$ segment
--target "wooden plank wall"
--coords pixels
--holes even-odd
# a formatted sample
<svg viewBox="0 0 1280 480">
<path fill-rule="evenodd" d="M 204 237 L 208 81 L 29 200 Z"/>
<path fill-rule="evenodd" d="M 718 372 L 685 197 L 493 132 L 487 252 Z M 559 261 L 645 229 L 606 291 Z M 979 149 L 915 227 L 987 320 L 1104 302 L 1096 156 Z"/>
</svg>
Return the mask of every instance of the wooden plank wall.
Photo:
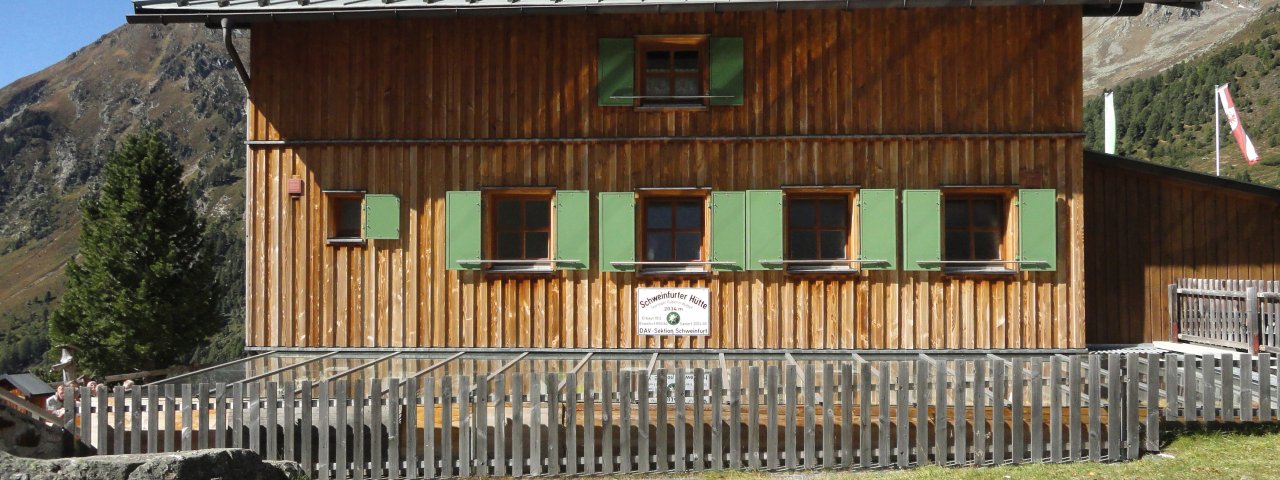
<svg viewBox="0 0 1280 480">
<path fill-rule="evenodd" d="M 1167 286 L 1180 278 L 1280 280 L 1280 201 L 1280 192 L 1265 196 L 1203 182 L 1196 182 L 1124 167 L 1133 160 L 1116 160 L 1089 154 L 1085 164 L 1085 195 L 1088 199 L 1085 216 L 1086 277 L 1090 279 L 1086 290 L 1087 342 L 1100 344 L 1166 341 L 1171 339 Z"/>
<path fill-rule="evenodd" d="M 988 8 L 504 18 L 256 25 L 254 29 L 250 140 L 314 141 L 310 144 L 254 145 L 250 150 L 247 341 L 250 346 L 589 348 L 1080 348 L 1084 343 L 1082 166 L 1080 64 L 1080 7 Z M 1059 271 L 998 279 L 944 277 L 937 273 L 870 272 L 860 277 L 803 277 L 757 272 L 671 280 L 588 271 L 541 277 L 505 277 L 443 270 L 443 200 L 445 191 L 495 186 L 542 185 L 599 192 L 666 186 L 704 186 L 720 190 L 774 188 L 786 184 L 858 184 L 868 188 L 929 188 L 957 184 L 1015 185 L 1030 171 L 1059 192 Z M 594 106 L 595 46 L 597 37 L 691 32 L 746 38 L 746 105 L 698 112 L 647 112 Z M 323 189 L 359 189 L 401 196 L 403 241 L 377 241 L 358 248 L 323 245 Z M 715 300 L 711 338 L 661 340 L 633 335 L 633 288 L 658 285 L 710 287 Z M 305 179 L 306 194 L 296 201 L 281 192 L 292 175 Z M 1038 133 L 1039 137 L 1017 137 L 1005 132 Z"/>
</svg>

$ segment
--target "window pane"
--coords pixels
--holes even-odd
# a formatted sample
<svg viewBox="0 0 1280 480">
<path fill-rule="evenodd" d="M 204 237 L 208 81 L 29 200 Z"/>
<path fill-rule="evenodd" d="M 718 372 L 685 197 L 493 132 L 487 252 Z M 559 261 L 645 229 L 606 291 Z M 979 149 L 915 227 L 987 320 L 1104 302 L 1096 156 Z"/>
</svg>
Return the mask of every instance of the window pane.
<svg viewBox="0 0 1280 480">
<path fill-rule="evenodd" d="M 700 79 L 696 77 L 685 76 L 681 76 L 675 78 L 675 91 L 674 95 L 679 96 L 697 96 L 702 94 L 701 90 Z"/>
<path fill-rule="evenodd" d="M 849 218 L 847 201 L 840 199 L 831 199 L 820 202 L 819 219 L 820 225 L 827 227 L 843 227 L 847 225 Z"/>
<path fill-rule="evenodd" d="M 676 233 L 676 250 L 674 256 L 674 260 L 685 261 L 695 261 L 701 259 L 702 236 L 701 233 L 686 233 Z"/>
<path fill-rule="evenodd" d="M 671 66 L 670 61 L 670 52 L 666 51 L 650 51 L 646 53 L 645 62 L 645 69 L 649 71 L 655 71 L 670 70 Z"/>
<path fill-rule="evenodd" d="M 497 201 L 495 208 L 495 226 L 500 229 L 508 229 L 519 228 L 521 220 L 520 215 L 520 204 L 518 200 L 506 199 Z"/>
<path fill-rule="evenodd" d="M 845 232 L 837 231 L 823 231 L 820 236 L 821 244 L 820 258 L 825 259 L 837 259 L 844 258 L 848 236 Z"/>
<path fill-rule="evenodd" d="M 701 228 L 703 225 L 703 204 L 700 202 L 681 202 L 676 205 L 676 228 L 686 229 L 689 228 Z"/>
<path fill-rule="evenodd" d="M 973 223 L 975 227 L 996 228 L 1001 224 L 1001 213 L 1002 209 L 999 201 L 995 199 L 984 199 L 982 200 L 973 200 L 972 205 Z"/>
<path fill-rule="evenodd" d="M 344 199 L 338 200 L 337 209 L 337 220 L 336 224 L 337 228 L 336 236 L 341 237 L 359 237 L 361 234 L 361 208 L 362 202 L 357 199 Z"/>
<path fill-rule="evenodd" d="M 671 204 L 664 202 L 646 202 L 646 228 L 671 228 Z"/>
<path fill-rule="evenodd" d="M 644 95 L 649 96 L 667 96 L 671 95 L 669 81 L 666 77 L 658 76 L 650 76 L 645 78 L 645 88 Z"/>
<path fill-rule="evenodd" d="M 992 232 L 975 232 L 974 238 L 975 259 L 984 260 L 998 259 L 1000 257 L 999 252 L 999 234 Z"/>
<path fill-rule="evenodd" d="M 813 200 L 792 200 L 789 205 L 788 219 L 790 227 L 809 228 L 814 227 L 815 219 L 815 208 Z"/>
<path fill-rule="evenodd" d="M 678 51 L 674 53 L 675 61 L 675 69 L 679 71 L 697 71 L 700 65 L 698 52 L 694 51 Z"/>
<path fill-rule="evenodd" d="M 793 230 L 789 238 L 789 259 L 817 259 L 817 244 L 816 234 L 810 230 Z"/>
<path fill-rule="evenodd" d="M 529 201 L 525 203 L 525 227 L 533 229 L 548 228 L 550 224 L 550 202 L 545 200 L 537 200 L 535 201 Z"/>
<path fill-rule="evenodd" d="M 521 258 L 521 235 L 517 232 L 505 232 L 497 235 L 496 238 L 495 252 L 498 259 L 517 259 Z"/>
<path fill-rule="evenodd" d="M 548 257 L 548 247 L 550 234 L 547 232 L 527 232 L 525 235 L 525 258 L 535 259 Z"/>
<path fill-rule="evenodd" d="M 964 200 L 948 200 L 945 204 L 945 224 L 948 229 L 957 228 L 967 228 L 969 224 L 968 209 L 968 202 Z"/>
<path fill-rule="evenodd" d="M 650 233 L 646 234 L 644 247 L 645 253 L 644 260 L 649 261 L 666 261 L 672 259 L 671 240 L 671 234 L 666 231 L 661 233 Z"/>
<path fill-rule="evenodd" d="M 946 260 L 966 260 L 970 259 L 970 239 L 968 230 L 958 232 L 949 232 L 946 234 L 945 253 Z"/>
</svg>

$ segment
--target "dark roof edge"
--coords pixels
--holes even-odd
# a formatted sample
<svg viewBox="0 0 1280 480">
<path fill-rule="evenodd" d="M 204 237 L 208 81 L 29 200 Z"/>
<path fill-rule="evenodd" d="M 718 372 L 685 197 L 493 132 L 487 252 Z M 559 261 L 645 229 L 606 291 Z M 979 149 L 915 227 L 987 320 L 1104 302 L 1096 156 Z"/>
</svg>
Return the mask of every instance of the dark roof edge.
<svg viewBox="0 0 1280 480">
<path fill-rule="evenodd" d="M 679 2 L 640 4 L 633 3 L 612 5 L 603 2 L 592 5 L 572 5 L 546 4 L 522 6 L 515 2 L 467 7 L 443 7 L 426 5 L 414 7 L 305 9 L 222 9 L 157 8 L 135 7 L 135 14 L 126 17 L 129 24 L 201 23 L 215 27 L 225 18 L 238 25 L 265 22 L 292 21 L 319 21 L 345 19 L 385 19 L 482 16 L 662 13 L 808 10 L 812 9 L 847 10 L 874 8 L 909 8 L 1033 5 L 1083 5 L 1087 14 L 1109 16 L 1117 14 L 1110 8 L 1139 6 L 1118 14 L 1122 17 L 1140 14 L 1143 3 L 1154 3 L 1198 10 L 1203 2 L 1198 0 L 1169 2 L 1132 1 L 1127 4 L 1114 0 L 880 0 L 738 1 L 688 3 Z"/>
<path fill-rule="evenodd" d="M 0 380 L 4 380 L 8 382 L 23 391 L 25 395 L 47 395 L 55 393 L 55 389 L 36 375 L 29 373 L 18 373 L 16 374 L 10 374 L 0 375 Z"/>
<path fill-rule="evenodd" d="M 1280 189 L 1202 173 L 1184 169 L 1131 158 L 1094 151 L 1086 149 L 1084 153 L 1084 160 L 1122 169 L 1156 176 L 1173 178 L 1210 187 L 1225 188 L 1247 194 L 1264 197 L 1280 201 Z"/>
</svg>

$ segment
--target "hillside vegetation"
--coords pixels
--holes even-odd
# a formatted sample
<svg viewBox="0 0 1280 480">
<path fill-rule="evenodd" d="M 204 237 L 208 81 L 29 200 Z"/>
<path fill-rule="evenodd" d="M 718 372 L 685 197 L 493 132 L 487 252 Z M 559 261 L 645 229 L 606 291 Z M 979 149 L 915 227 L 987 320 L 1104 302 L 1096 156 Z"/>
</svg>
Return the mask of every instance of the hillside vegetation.
<svg viewBox="0 0 1280 480">
<path fill-rule="evenodd" d="M 1280 7 L 1273 6 L 1227 43 L 1172 67 L 1155 76 L 1130 81 L 1114 87 L 1117 119 L 1117 154 L 1203 172 L 1212 172 L 1214 168 L 1214 110 L 1213 85 L 1228 83 L 1243 123 L 1262 159 L 1259 165 L 1248 166 L 1228 129 L 1225 117 L 1221 118 L 1223 176 L 1273 186 L 1280 186 Z M 1103 99 L 1099 96 L 1087 101 L 1085 116 L 1086 148 L 1102 151 L 1103 138 Z"/>
<path fill-rule="evenodd" d="M 197 358 L 211 361 L 240 354 L 243 311 L 243 145 L 245 92 L 220 44 L 219 33 L 199 26 L 122 26 L 47 69 L 0 89 L 0 373 L 23 371 L 42 359 L 49 348 L 47 318 L 59 301 L 65 285 L 64 269 L 76 251 L 79 232 L 78 203 L 97 187 L 104 162 L 119 140 L 147 125 L 167 134 L 167 141 L 184 167 L 184 177 L 209 228 L 209 240 L 219 253 L 218 287 L 226 292 L 219 308 L 227 329 L 212 348 L 202 349 Z"/>
</svg>

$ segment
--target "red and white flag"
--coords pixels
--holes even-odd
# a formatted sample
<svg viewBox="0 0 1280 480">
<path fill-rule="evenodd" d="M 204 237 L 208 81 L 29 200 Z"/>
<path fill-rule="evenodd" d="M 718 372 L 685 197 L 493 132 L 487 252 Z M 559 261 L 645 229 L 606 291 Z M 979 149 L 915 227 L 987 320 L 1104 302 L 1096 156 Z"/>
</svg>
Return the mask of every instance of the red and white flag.
<svg viewBox="0 0 1280 480">
<path fill-rule="evenodd" d="M 1225 84 L 1218 88 L 1217 92 L 1219 96 L 1233 135 L 1247 160 L 1250 165 L 1256 164 L 1259 160 L 1259 156 L 1254 147 L 1250 139 L 1245 132 L 1241 123 L 1230 93 L 1228 89 L 1228 85 Z"/>
</svg>

